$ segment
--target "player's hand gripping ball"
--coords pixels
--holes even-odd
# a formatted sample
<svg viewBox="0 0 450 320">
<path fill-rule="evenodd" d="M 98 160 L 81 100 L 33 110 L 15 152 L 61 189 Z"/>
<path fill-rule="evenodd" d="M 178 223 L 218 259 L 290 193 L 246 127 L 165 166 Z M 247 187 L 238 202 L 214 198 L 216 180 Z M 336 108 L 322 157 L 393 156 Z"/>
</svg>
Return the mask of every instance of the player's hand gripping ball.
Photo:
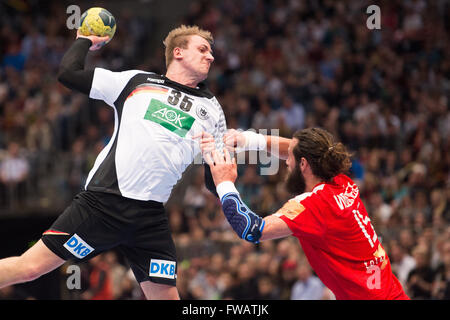
<svg viewBox="0 0 450 320">
<path fill-rule="evenodd" d="M 79 31 L 81 35 L 88 36 L 93 35 L 102 37 L 109 36 L 109 40 L 105 44 L 109 42 L 113 37 L 116 30 L 116 22 L 114 16 L 110 12 L 103 8 L 97 7 L 93 7 L 84 12 L 81 17 Z"/>
</svg>

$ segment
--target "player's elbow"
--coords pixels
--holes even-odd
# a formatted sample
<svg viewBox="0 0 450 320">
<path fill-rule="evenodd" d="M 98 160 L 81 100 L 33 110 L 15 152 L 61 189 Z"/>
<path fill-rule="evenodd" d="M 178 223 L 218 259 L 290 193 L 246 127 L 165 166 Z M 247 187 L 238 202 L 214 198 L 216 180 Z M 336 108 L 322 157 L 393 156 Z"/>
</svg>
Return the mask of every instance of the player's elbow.
<svg viewBox="0 0 450 320">
<path fill-rule="evenodd" d="M 292 235 L 292 231 L 283 220 L 273 215 L 264 218 L 265 225 L 261 235 L 260 241 L 272 240 L 282 238 L 288 237 L 288 236 Z"/>
<path fill-rule="evenodd" d="M 63 69 L 61 68 L 58 72 L 57 76 L 57 80 L 64 85 L 65 85 L 66 87 L 69 82 L 70 77 L 70 73 L 67 69 Z"/>
<path fill-rule="evenodd" d="M 94 74 L 94 70 L 75 70 L 65 67 L 67 68 L 61 68 L 57 75 L 58 81 L 68 88 L 75 91 L 85 94 L 89 95 L 92 87 L 93 80 Z"/>
</svg>

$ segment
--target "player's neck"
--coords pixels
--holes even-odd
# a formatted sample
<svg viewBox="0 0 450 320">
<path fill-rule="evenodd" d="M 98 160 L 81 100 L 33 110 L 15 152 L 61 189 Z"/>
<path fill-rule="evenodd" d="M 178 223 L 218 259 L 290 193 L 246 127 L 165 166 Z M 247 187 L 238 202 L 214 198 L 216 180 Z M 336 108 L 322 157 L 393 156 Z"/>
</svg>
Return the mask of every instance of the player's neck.
<svg viewBox="0 0 450 320">
<path fill-rule="evenodd" d="M 171 65 L 167 72 L 165 76 L 169 79 L 173 81 L 192 88 L 196 88 L 198 84 L 200 81 L 194 76 L 186 70 L 181 68 L 177 68 L 177 66 L 173 66 Z"/>
<path fill-rule="evenodd" d="M 314 187 L 322 182 L 322 180 L 314 176 L 312 176 L 308 179 L 305 179 L 306 186 L 305 191 L 308 192 L 312 192 L 312 191 Z"/>
</svg>

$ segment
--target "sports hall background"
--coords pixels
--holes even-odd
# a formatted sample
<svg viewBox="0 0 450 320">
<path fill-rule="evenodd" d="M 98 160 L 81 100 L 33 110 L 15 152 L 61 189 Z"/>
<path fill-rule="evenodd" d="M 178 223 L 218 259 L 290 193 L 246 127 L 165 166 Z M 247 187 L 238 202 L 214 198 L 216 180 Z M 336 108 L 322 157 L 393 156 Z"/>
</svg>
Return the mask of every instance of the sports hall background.
<svg viewBox="0 0 450 320">
<path fill-rule="evenodd" d="M 450 113 L 449 109 L 450 71 L 450 2 L 445 0 L 423 1 L 246 0 L 198 1 L 141 0 L 134 1 L 76 1 L 82 12 L 93 6 L 105 7 L 117 18 L 117 31 L 113 40 L 103 49 L 88 56 L 86 67 L 100 66 L 113 70 L 139 69 L 161 73 L 165 72 L 162 40 L 170 29 L 182 23 L 198 25 L 211 31 L 215 38 L 214 52 L 215 60 L 208 79 L 209 86 L 223 106 L 229 128 L 280 129 L 280 135 L 288 137 L 297 129 L 319 125 L 333 133 L 354 152 L 352 176 L 360 187 L 361 195 L 377 232 L 391 260 L 393 269 L 412 299 L 450 299 Z M 113 126 L 113 114 L 107 105 L 68 90 L 58 83 L 55 76 L 62 56 L 75 38 L 75 31 L 66 28 L 68 1 L 2 0 L 0 4 L 0 258 L 20 254 L 36 241 L 81 188 L 97 154 L 110 138 Z M 295 238 L 252 245 L 238 239 L 224 218 L 217 200 L 203 187 L 203 166 L 192 166 L 175 189 L 167 207 L 179 258 L 178 285 L 181 297 L 187 299 L 334 299 L 332 295 L 311 271 Z M 70 263 L 32 283 L 0 289 L 0 299 L 91 299 L 97 296 L 114 299 L 144 299 L 122 257 L 115 252 L 111 252 L 82 265 L 81 290 L 68 290 L 66 269 Z M 260 176 L 258 165 L 240 165 L 237 186 L 245 202 L 256 212 L 264 216 L 277 210 L 290 196 L 283 188 L 285 164 L 281 161 L 278 175 Z M 366 8 L 373 3 L 381 7 L 381 30 L 368 30 Z M 99 283 L 94 275 L 105 275 L 105 281 Z"/>
</svg>

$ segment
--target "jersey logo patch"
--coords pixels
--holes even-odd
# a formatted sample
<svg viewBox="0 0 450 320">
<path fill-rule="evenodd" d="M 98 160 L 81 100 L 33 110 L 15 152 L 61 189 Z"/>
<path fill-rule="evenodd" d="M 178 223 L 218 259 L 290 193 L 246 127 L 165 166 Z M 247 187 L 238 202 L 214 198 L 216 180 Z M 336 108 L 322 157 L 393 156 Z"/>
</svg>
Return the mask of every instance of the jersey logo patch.
<svg viewBox="0 0 450 320">
<path fill-rule="evenodd" d="M 196 112 L 198 117 L 203 120 L 207 120 L 209 117 L 208 113 L 205 107 L 201 105 L 199 105 L 198 107 L 197 105 Z"/>
<path fill-rule="evenodd" d="M 290 200 L 281 208 L 277 211 L 277 215 L 283 215 L 292 220 L 294 219 L 305 210 L 304 206 L 296 201 Z"/>
<path fill-rule="evenodd" d="M 380 261 L 384 261 L 383 262 L 381 266 L 381 270 L 382 270 L 386 267 L 387 263 L 386 255 L 385 251 L 381 245 L 380 243 L 378 246 L 378 248 L 374 254 L 373 254 L 376 259 L 377 257 Z"/>
<path fill-rule="evenodd" d="M 352 206 L 359 193 L 359 190 L 355 183 L 353 186 L 349 182 L 343 193 L 337 195 L 333 195 L 336 202 L 341 210 L 345 210 L 344 209 Z"/>
<path fill-rule="evenodd" d="M 157 123 L 179 136 L 184 138 L 186 134 L 191 128 L 194 122 L 195 122 L 195 118 L 184 112 L 175 108 L 169 106 L 156 99 L 152 99 L 149 105 L 146 113 L 144 119 Z"/>
<path fill-rule="evenodd" d="M 81 259 L 85 257 L 89 254 L 95 250 L 76 234 L 74 234 L 63 246 L 76 257 Z"/>
<path fill-rule="evenodd" d="M 156 259 L 151 259 L 150 264 L 149 276 L 154 277 L 173 279 L 177 278 L 176 277 L 176 272 L 175 274 L 176 266 L 176 262 L 172 261 Z"/>
</svg>

